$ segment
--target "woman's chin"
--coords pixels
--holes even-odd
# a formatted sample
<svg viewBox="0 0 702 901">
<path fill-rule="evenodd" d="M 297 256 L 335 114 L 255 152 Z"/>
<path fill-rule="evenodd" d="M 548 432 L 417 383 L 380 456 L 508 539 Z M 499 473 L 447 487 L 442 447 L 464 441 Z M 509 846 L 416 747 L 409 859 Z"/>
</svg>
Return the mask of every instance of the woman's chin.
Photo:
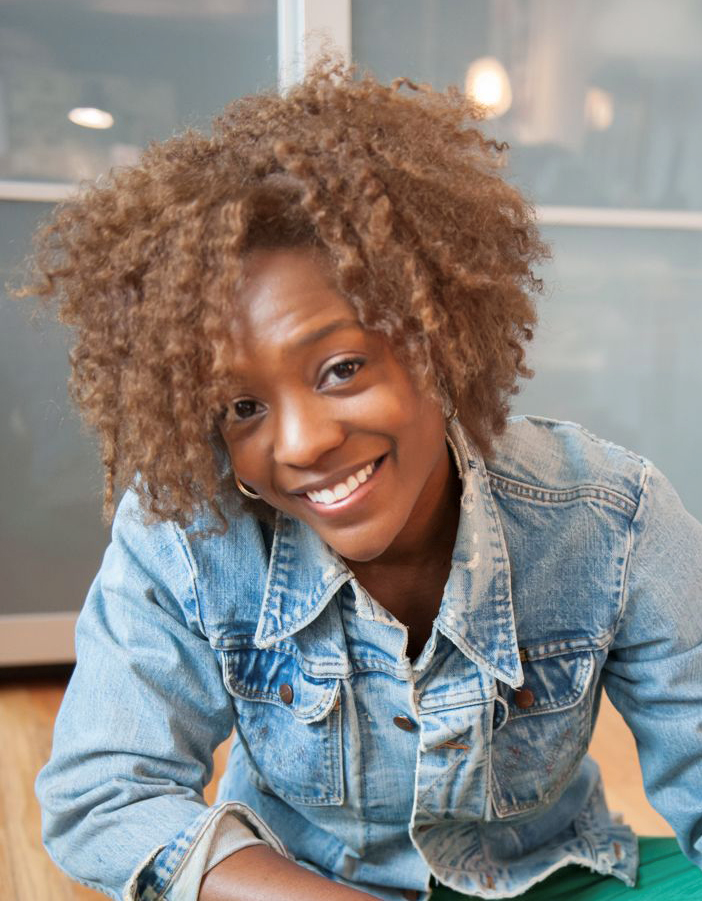
<svg viewBox="0 0 702 901">
<path fill-rule="evenodd" d="M 383 535 L 373 535 L 337 536 L 325 534 L 320 534 L 321 538 L 341 557 L 350 563 L 366 563 L 378 559 L 387 551 L 395 536 L 394 532 L 389 535 L 387 530 L 383 530 Z"/>
</svg>

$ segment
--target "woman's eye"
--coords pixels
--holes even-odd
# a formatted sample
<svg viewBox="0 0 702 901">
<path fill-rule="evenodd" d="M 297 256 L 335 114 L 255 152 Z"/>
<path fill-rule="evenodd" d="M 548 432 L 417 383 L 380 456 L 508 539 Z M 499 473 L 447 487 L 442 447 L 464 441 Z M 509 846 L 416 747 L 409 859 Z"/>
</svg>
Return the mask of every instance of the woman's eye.
<svg viewBox="0 0 702 901">
<path fill-rule="evenodd" d="M 257 407 L 258 405 L 256 401 L 250 400 L 241 400 L 233 403 L 230 408 L 232 411 L 236 420 L 241 420 L 250 418 L 258 412 Z"/>
<path fill-rule="evenodd" d="M 339 362 L 330 367 L 327 371 L 324 381 L 331 377 L 338 382 L 348 381 L 361 367 L 363 361 L 350 359 Z"/>
</svg>

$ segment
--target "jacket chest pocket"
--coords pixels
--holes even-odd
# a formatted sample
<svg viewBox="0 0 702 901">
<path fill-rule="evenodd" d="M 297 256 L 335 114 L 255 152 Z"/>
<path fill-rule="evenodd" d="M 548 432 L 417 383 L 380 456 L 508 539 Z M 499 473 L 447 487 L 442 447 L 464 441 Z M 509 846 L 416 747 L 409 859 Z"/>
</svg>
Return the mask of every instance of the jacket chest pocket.
<svg viewBox="0 0 702 901">
<path fill-rule="evenodd" d="M 343 761 L 341 741 L 340 679 L 314 679 L 301 669 L 295 657 L 285 652 L 252 648 L 223 652 L 225 685 L 234 699 L 237 733 L 251 765 L 254 784 L 292 803 L 310 805 L 337 805 L 343 803 Z"/>
<path fill-rule="evenodd" d="M 595 667 L 594 655 L 590 650 L 559 654 L 539 659 L 530 659 L 523 662 L 524 683 L 518 690 L 500 684 L 501 705 L 500 721 L 493 732 L 492 745 L 492 789 L 494 813 L 499 817 L 515 815 L 550 802 L 558 796 L 586 752 L 589 739 L 591 714 L 588 691 Z"/>
</svg>

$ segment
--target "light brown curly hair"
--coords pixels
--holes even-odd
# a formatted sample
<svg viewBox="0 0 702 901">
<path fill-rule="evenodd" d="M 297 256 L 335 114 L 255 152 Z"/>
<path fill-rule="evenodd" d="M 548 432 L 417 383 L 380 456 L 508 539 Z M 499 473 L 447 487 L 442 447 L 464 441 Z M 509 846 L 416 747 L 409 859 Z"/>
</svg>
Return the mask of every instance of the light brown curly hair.
<svg viewBox="0 0 702 901">
<path fill-rule="evenodd" d="M 237 340 L 235 299 L 246 254 L 258 247 L 318 247 L 331 261 L 340 293 L 352 304 L 364 328 L 381 331 L 418 381 L 457 412 L 477 446 L 489 459 L 493 437 L 504 430 L 517 379 L 534 375 L 524 364 L 524 344 L 532 338 L 536 316 L 532 295 L 543 289 L 533 266 L 547 255 L 528 202 L 498 175 L 504 146 L 484 138 L 474 125 L 482 113 L 454 87 L 442 93 L 400 77 L 387 86 L 327 58 L 284 97 L 270 91 L 233 101 L 214 122 L 211 137 L 192 131 L 149 147 L 134 168 L 117 170 L 58 206 L 50 221 L 37 233 L 34 283 L 21 292 L 59 301 L 59 318 L 75 330 L 70 389 L 87 422 L 99 432 L 105 473 L 104 515 L 114 515 L 114 486 L 134 486 L 152 518 L 188 524 L 198 512 L 211 510 L 225 527 L 222 499 L 235 495 L 217 422 L 228 396 L 227 349 Z"/>
</svg>

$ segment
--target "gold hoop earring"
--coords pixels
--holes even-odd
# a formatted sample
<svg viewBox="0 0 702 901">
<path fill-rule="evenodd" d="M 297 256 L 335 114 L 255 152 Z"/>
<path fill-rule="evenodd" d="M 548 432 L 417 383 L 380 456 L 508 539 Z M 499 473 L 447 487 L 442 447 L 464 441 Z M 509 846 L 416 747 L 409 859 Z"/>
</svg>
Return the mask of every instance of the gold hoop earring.
<svg viewBox="0 0 702 901">
<path fill-rule="evenodd" d="M 257 500 L 261 499 L 261 496 L 251 491 L 243 485 L 238 476 L 235 475 L 235 480 L 237 487 L 242 494 L 247 497 L 253 500 Z"/>
</svg>

